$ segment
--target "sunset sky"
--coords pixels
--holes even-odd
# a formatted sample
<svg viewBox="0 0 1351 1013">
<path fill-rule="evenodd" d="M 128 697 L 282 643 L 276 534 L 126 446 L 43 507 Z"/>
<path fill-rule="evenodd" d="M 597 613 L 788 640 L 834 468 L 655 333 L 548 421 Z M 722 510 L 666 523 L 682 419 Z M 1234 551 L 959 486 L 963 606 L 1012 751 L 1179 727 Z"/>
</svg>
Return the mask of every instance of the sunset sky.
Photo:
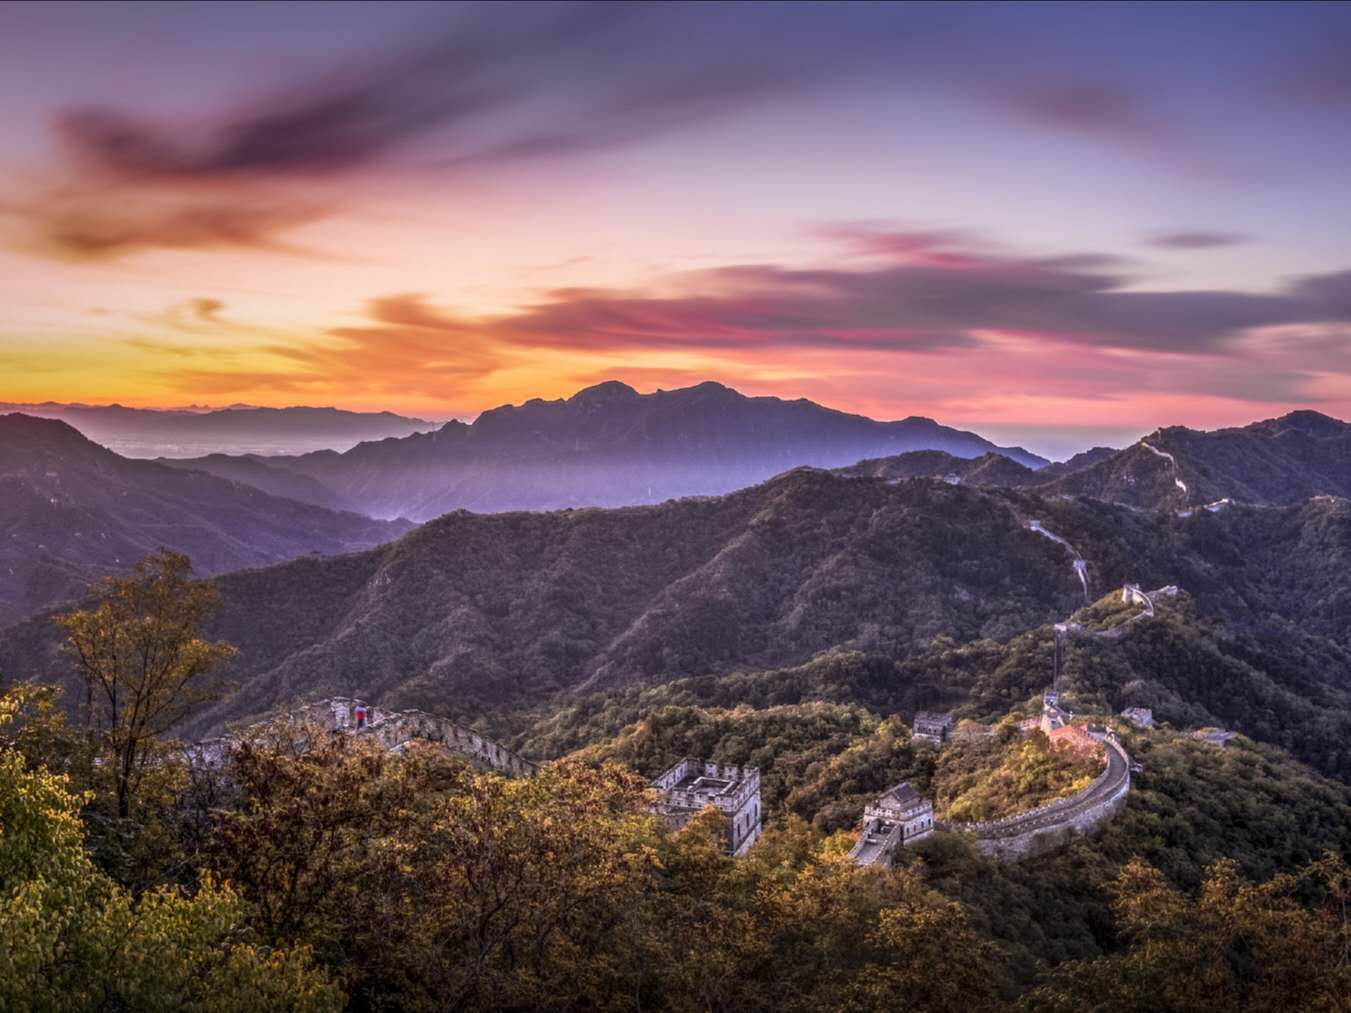
<svg viewBox="0 0 1351 1013">
<path fill-rule="evenodd" d="M 1052 452 L 1176 423 L 1213 428 L 1309 407 L 1351 419 L 1351 5 L 1239 5 L 300 5 L 0 5 L 0 401 L 325 404 L 444 418 L 618 377 L 645 391 L 715 379 L 747 392 L 802 397 L 886 419 L 921 414 Z"/>
</svg>

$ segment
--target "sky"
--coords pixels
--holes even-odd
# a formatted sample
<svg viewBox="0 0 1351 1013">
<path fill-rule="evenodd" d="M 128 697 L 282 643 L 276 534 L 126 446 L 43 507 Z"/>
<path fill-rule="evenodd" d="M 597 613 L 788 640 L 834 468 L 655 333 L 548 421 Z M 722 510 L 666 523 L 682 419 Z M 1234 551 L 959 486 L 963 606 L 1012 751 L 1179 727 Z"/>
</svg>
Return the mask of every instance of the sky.
<svg viewBox="0 0 1351 1013">
<path fill-rule="evenodd" d="M 143 406 L 324 404 L 446 418 L 620 378 L 643 391 L 717 380 L 748 393 L 807 398 L 881 419 L 923 415 L 1059 457 L 1093 443 L 1123 443 L 1162 424 L 1223 427 L 1306 407 L 1351 419 L 1351 4 L 1162 4 L 90 4 L 0 5 L 0 402 L 79 401 Z"/>
</svg>

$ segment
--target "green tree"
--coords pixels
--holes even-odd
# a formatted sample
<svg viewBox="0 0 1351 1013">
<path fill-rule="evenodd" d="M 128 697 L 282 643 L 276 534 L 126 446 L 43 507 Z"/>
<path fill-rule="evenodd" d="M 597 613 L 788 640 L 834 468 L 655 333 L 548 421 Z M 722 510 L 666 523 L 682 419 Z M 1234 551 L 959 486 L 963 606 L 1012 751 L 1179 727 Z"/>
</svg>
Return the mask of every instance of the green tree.
<svg viewBox="0 0 1351 1013">
<path fill-rule="evenodd" d="M 634 955 L 641 944 L 645 893 L 655 855 L 655 820 L 646 812 L 646 783 L 612 765 L 598 769 L 563 761 L 526 780 L 466 772 L 424 812 L 411 838 L 392 849 L 374 923 L 380 934 L 362 941 L 362 949 L 379 957 L 384 981 L 401 983 L 400 1005 L 408 1009 L 555 1008 L 605 1008 L 620 1004 L 640 986 L 645 964 Z"/>
<path fill-rule="evenodd" d="M 72 773 L 81 752 L 79 736 L 70 726 L 65 713 L 60 704 L 61 691 L 59 687 L 31 682 L 19 682 L 9 687 L 0 698 L 0 747 L 17 751 L 33 766 L 42 766 L 55 773 Z"/>
<path fill-rule="evenodd" d="M 923 887 L 917 876 L 907 871 L 898 873 L 904 885 L 898 900 L 882 910 L 868 941 L 883 953 L 881 959 L 860 970 L 848 994 L 847 1005 L 849 1009 L 882 1011 L 900 1008 L 937 1013 L 994 1007 L 994 949 L 973 930 L 961 906 Z"/>
<path fill-rule="evenodd" d="M 100 1007 L 162 1013 L 196 1009 L 205 1013 L 247 1013 L 258 1010 L 318 1013 L 342 1009 L 344 997 L 331 979 L 313 965 L 307 946 L 280 949 L 263 946 L 250 939 L 246 905 L 232 890 L 207 879 L 191 897 L 174 888 L 158 888 L 133 901 L 127 892 L 119 890 L 105 910 L 102 925 L 109 949 L 107 974 L 101 984 L 107 998 Z"/>
<path fill-rule="evenodd" d="M 264 948 L 251 939 L 242 902 L 231 890 L 208 881 L 192 896 L 169 886 L 149 891 L 138 900 L 95 868 L 85 849 L 79 809 L 83 800 L 69 791 L 64 777 L 29 765 L 14 748 L 0 747 L 0 1009 L 19 1011 L 193 1010 L 229 1013 L 268 1009 L 313 1013 L 341 1008 L 341 994 L 325 974 L 315 969 L 305 948 L 283 950 Z M 0 724 L 11 724 L 15 700 L 0 696 Z"/>
<path fill-rule="evenodd" d="M 218 809 L 207 849 L 213 868 L 255 906 L 255 919 L 266 942 L 276 945 L 307 939 L 321 946 L 337 963 L 346 960 L 336 948 L 340 926 L 351 921 L 351 909 L 380 888 L 386 847 L 397 841 L 405 845 L 415 806 L 430 803 L 437 785 L 456 774 L 430 750 L 406 757 L 391 756 L 372 740 L 332 733 L 316 725 L 295 725 L 282 720 L 251 733 L 231 750 L 225 761 L 223 776 L 239 793 L 234 805 Z"/>
<path fill-rule="evenodd" d="M 1104 1013 L 1205 1013 L 1218 1009 L 1344 1011 L 1351 992 L 1351 928 L 1346 906 L 1351 899 L 1351 874 L 1342 858 L 1331 854 L 1296 874 L 1281 874 L 1257 885 L 1243 878 L 1232 860 L 1216 862 L 1198 893 L 1191 895 L 1173 888 L 1159 871 L 1139 859 L 1124 865 L 1115 886 L 1115 910 L 1131 945 L 1121 953 L 1061 965 L 1023 999 L 1022 1009 L 1041 1011 L 1078 1010 L 1089 1006 Z"/>
<path fill-rule="evenodd" d="M 9 748 L 0 750 L 0 1006 L 6 1010 L 78 1008 L 92 1001 L 93 987 L 105 961 L 102 912 L 115 890 L 97 871 L 83 849 L 83 829 L 78 813 L 81 800 L 67 792 L 63 778 L 43 770 L 30 770 L 19 753 Z"/>
<path fill-rule="evenodd" d="M 217 603 L 219 594 L 211 583 L 191 579 L 191 563 L 184 554 L 163 550 L 137 563 L 131 576 L 107 579 L 95 588 L 97 602 L 93 608 L 76 610 L 57 617 L 84 682 L 84 718 L 92 753 L 100 757 L 111 778 L 118 818 L 129 818 L 137 792 L 153 763 L 156 741 L 196 704 L 219 694 L 224 686 L 210 677 L 237 652 L 231 644 L 204 640 L 200 633 L 201 622 Z"/>
</svg>

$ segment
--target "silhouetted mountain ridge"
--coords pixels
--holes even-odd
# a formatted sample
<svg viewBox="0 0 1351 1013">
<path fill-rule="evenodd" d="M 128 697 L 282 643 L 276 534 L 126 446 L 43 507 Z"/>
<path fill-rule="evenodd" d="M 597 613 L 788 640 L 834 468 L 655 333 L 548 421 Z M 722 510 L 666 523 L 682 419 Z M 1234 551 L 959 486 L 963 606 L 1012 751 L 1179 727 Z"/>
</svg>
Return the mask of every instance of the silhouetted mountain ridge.
<svg viewBox="0 0 1351 1013">
<path fill-rule="evenodd" d="M 362 444 L 343 454 L 326 453 L 271 459 L 266 463 L 308 475 L 368 515 L 427 519 L 458 508 L 486 512 L 652 503 L 683 496 L 720 494 L 749 486 L 796 466 L 839 467 L 865 458 L 915 449 L 940 449 L 964 458 L 998 452 L 1033 468 L 1047 462 L 1019 448 L 1001 448 L 980 437 L 917 416 L 888 423 L 836 411 L 806 400 L 748 397 L 713 381 L 682 389 L 643 394 L 617 381 L 607 381 L 553 402 L 538 399 L 485 411 L 470 425 L 452 421 L 435 432 Z"/>
<path fill-rule="evenodd" d="M 1032 470 L 1003 455 L 992 453 L 969 459 L 958 458 L 943 451 L 914 451 L 890 457 L 865 460 L 843 468 L 835 469 L 835 473 L 848 477 L 879 478 L 894 481 L 920 477 L 941 478 L 954 484 L 960 483 L 981 486 L 1023 487 L 1036 484 L 1041 472 Z"/>
</svg>

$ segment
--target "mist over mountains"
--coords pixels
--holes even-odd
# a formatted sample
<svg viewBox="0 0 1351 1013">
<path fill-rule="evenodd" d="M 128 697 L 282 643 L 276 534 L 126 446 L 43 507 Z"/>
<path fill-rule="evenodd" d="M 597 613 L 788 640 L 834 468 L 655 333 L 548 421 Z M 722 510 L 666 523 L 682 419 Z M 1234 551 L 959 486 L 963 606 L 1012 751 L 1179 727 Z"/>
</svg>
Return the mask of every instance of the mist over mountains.
<svg viewBox="0 0 1351 1013">
<path fill-rule="evenodd" d="M 347 449 L 362 441 L 402 436 L 435 428 L 436 424 L 387 412 L 356 412 L 327 407 L 268 408 L 242 405 L 221 409 L 137 409 L 117 405 L 99 406 L 49 402 L 38 404 L 0 403 L 0 412 L 12 412 L 64 421 L 90 439 L 125 456 L 139 458 L 184 458 L 216 453 L 298 454 L 321 449 Z"/>
<path fill-rule="evenodd" d="M 255 486 L 147 461 L 126 459 L 92 442 L 62 421 L 12 414 L 0 416 L 0 625 L 19 620 L 36 609 L 83 596 L 90 581 L 107 574 L 124 572 L 137 560 L 164 545 L 189 554 L 199 572 L 208 575 L 312 553 L 325 554 L 367 548 L 408 530 L 408 522 L 374 520 L 264 493 Z"/>
<path fill-rule="evenodd" d="M 154 462 L 122 457 L 80 434 L 69 423 L 15 413 L 0 418 L 0 479 L 6 487 L 0 581 L 0 624 L 17 621 L 38 608 L 79 596 L 92 578 L 120 570 L 160 546 L 186 552 L 207 575 L 316 553 L 328 554 L 370 547 L 408 530 L 404 514 L 425 518 L 463 507 L 482 512 L 581 505 L 615 505 L 729 491 L 803 463 L 856 460 L 861 448 L 947 447 L 957 454 L 1011 453 L 1034 465 L 1042 459 L 919 418 L 884 424 L 807 403 L 745 397 L 715 384 L 645 396 L 614 382 L 588 389 L 565 401 L 533 401 L 486 412 L 471 426 L 454 421 L 436 432 L 364 443 L 343 455 L 331 450 L 297 457 L 213 454 L 190 460 L 164 458 Z M 157 439 L 190 429 L 195 439 L 332 440 L 377 426 L 403 431 L 418 420 L 301 408 L 163 412 L 48 405 L 71 414 L 86 427 L 111 426 L 123 437 Z"/>
<path fill-rule="evenodd" d="M 1055 464 L 1017 447 L 999 447 L 978 435 L 915 417 L 887 423 L 832 410 L 809 401 L 747 396 L 715 383 L 643 395 L 613 380 L 581 391 L 566 400 L 533 400 L 484 412 L 471 425 L 454 420 L 434 431 L 362 443 L 343 453 L 328 450 L 300 455 L 212 455 L 167 463 L 253 484 L 276 495 L 377 517 L 425 521 L 460 508 L 480 513 L 649 504 L 686 496 L 719 495 L 756 484 L 797 466 L 841 468 L 844 474 L 900 479 L 922 475 L 979 485 L 1040 489 L 1049 495 L 1082 495 L 1148 509 L 1188 509 L 1225 499 L 1257 504 L 1290 503 L 1311 495 L 1351 494 L 1351 426 L 1310 410 L 1213 433 L 1168 426 L 1121 450 L 1097 447 Z"/>
<path fill-rule="evenodd" d="M 836 467 L 872 457 L 914 450 L 942 450 L 963 458 L 997 452 L 1034 469 L 1048 462 L 1020 448 L 1000 448 L 981 437 L 917 417 L 887 423 L 836 411 L 808 401 L 746 396 L 714 382 L 646 395 L 612 380 L 583 390 L 565 400 L 533 400 L 484 412 L 471 425 L 453 421 L 433 432 L 363 444 L 341 454 L 326 452 L 266 459 L 263 463 L 315 479 L 349 507 L 375 517 L 405 516 L 421 522 L 456 509 L 489 512 L 653 503 L 680 496 L 721 494 L 751 485 L 796 466 Z M 224 475 L 224 464 L 196 459 L 189 465 Z"/>
</svg>

